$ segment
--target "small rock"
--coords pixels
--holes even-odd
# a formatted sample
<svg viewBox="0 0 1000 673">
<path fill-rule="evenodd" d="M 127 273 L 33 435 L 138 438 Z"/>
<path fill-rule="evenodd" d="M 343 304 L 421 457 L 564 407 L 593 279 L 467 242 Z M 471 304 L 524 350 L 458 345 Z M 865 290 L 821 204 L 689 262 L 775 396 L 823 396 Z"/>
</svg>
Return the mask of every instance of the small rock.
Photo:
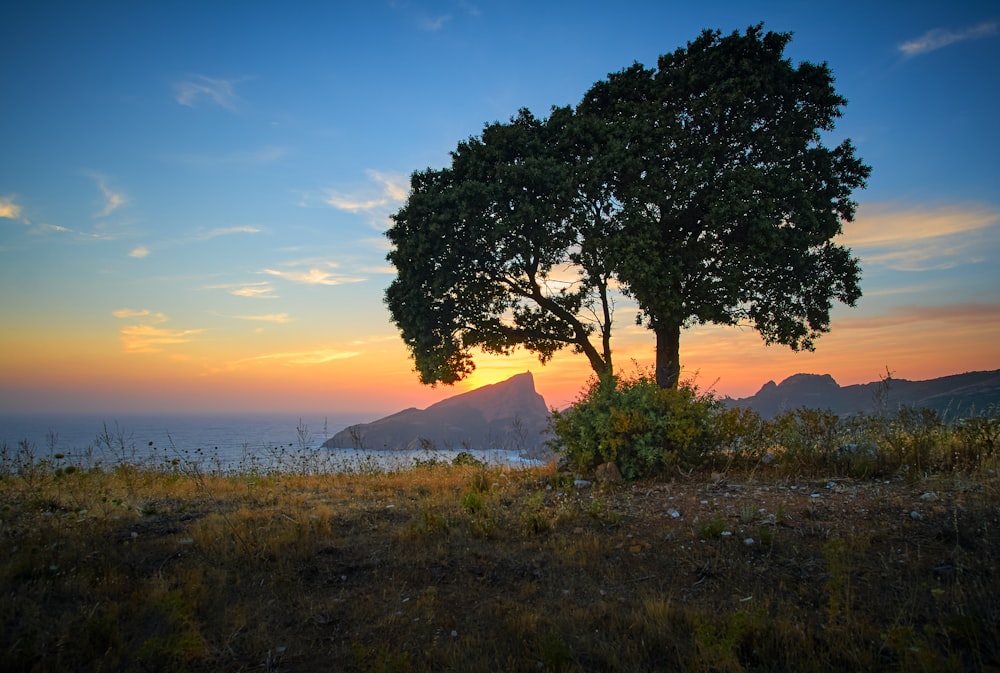
<svg viewBox="0 0 1000 673">
<path fill-rule="evenodd" d="M 920 496 L 920 501 L 931 502 L 939 500 L 939 496 L 934 492 L 926 492 Z"/>
<path fill-rule="evenodd" d="M 622 482 L 622 476 L 618 467 L 614 462 L 608 462 L 600 465 L 596 468 L 596 481 L 604 483 L 618 483 Z"/>
<path fill-rule="evenodd" d="M 668 515 L 672 518 L 680 518 L 681 515 L 678 510 L 677 510 L 673 508 L 669 508 L 667 511 Z"/>
<path fill-rule="evenodd" d="M 755 540 L 751 537 L 749 537 L 744 539 L 743 543 L 747 546 L 751 546 L 755 544 Z"/>
<path fill-rule="evenodd" d="M 587 488 L 591 486 L 591 482 L 587 480 L 581 479 L 575 479 L 574 482 L 574 486 L 579 489 Z"/>
<path fill-rule="evenodd" d="M 918 511 L 914 510 L 909 513 L 910 518 L 914 520 L 922 520 L 922 516 Z"/>
<path fill-rule="evenodd" d="M 819 498 L 822 496 L 818 493 L 814 493 L 809 497 L 814 498 Z"/>
</svg>

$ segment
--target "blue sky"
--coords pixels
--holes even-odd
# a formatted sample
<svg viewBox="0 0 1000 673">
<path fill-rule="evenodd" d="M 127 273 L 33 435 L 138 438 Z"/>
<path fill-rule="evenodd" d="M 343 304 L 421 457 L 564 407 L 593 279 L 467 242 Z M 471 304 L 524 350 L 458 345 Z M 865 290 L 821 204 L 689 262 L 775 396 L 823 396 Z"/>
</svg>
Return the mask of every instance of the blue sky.
<svg viewBox="0 0 1000 673">
<path fill-rule="evenodd" d="M 849 136 L 873 172 L 856 221 L 842 238 L 863 259 L 865 296 L 856 309 L 837 308 L 832 330 L 810 355 L 766 347 L 749 331 L 703 328 L 682 336 L 682 366 L 723 394 L 750 395 L 766 381 L 801 371 L 831 373 L 843 384 L 875 380 L 887 367 L 903 378 L 920 379 L 968 370 L 1000 368 L 1000 275 L 996 263 L 1000 241 L 1000 7 L 987 3 L 696 3 L 627 1 L 615 3 L 510 2 L 218 3 L 155 2 L 25 3 L 6 8 L 0 63 L 5 100 L 0 117 L 0 339 L 0 406 L 9 411 L 144 410 L 343 410 L 386 412 L 439 399 L 457 391 L 421 388 L 381 300 L 393 272 L 385 261 L 387 216 L 402 204 L 412 170 L 445 165 L 457 142 L 525 107 L 544 116 L 552 105 L 576 104 L 592 83 L 637 61 L 647 65 L 711 27 L 730 32 L 763 21 L 766 29 L 795 33 L 786 55 L 794 60 L 827 61 L 848 104 L 830 141 Z M 530 368 L 549 404 L 568 403 L 587 379 L 586 363 L 567 352 L 543 369 L 530 356 L 483 361 L 468 387 Z M 648 363 L 654 342 L 645 330 L 624 328 L 617 334 L 617 352 Z"/>
</svg>

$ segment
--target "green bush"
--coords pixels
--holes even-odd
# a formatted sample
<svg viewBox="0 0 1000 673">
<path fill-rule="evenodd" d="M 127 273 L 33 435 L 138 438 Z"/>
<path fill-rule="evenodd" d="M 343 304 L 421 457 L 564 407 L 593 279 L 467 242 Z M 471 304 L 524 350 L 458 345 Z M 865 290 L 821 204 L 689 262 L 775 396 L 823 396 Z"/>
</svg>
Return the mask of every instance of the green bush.
<svg viewBox="0 0 1000 673">
<path fill-rule="evenodd" d="M 594 382 L 575 404 L 566 410 L 553 413 L 554 449 L 565 454 L 575 469 L 588 471 L 605 462 L 615 462 L 625 478 L 634 479 L 652 476 L 676 467 L 689 468 L 699 464 L 718 444 L 715 419 L 722 411 L 721 403 L 708 393 L 701 393 L 693 383 L 685 382 L 676 389 L 661 389 L 649 374 L 639 374 L 632 378 L 616 378 Z"/>
</svg>

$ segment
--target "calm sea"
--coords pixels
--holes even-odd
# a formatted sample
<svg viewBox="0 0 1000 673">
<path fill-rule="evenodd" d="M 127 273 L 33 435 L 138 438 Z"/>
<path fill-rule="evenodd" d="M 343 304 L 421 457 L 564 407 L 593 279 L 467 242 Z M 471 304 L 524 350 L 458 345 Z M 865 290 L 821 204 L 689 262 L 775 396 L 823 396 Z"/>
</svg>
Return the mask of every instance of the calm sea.
<svg viewBox="0 0 1000 673">
<path fill-rule="evenodd" d="M 375 420 L 344 416 L 305 416 L 273 414 L 222 414 L 218 415 L 121 415 L 114 417 L 91 415 L 0 415 L 0 450 L 10 457 L 26 447 L 36 459 L 59 457 L 60 461 L 85 467 L 123 463 L 155 465 L 197 465 L 200 469 L 229 472 L 256 469 L 321 472 L 411 468 L 417 460 L 452 460 L 458 451 L 361 451 L 348 447 L 337 449 L 320 448 L 325 440 L 351 424 Z M 536 464 L 514 452 L 499 450 L 471 451 L 476 458 L 492 464 L 521 465 Z"/>
</svg>

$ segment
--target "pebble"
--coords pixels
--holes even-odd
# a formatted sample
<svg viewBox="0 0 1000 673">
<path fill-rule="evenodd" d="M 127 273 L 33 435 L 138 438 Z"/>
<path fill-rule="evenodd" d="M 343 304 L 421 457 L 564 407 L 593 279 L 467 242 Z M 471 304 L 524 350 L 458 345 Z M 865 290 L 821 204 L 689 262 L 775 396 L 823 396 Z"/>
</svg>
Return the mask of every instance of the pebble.
<svg viewBox="0 0 1000 673">
<path fill-rule="evenodd" d="M 909 513 L 910 518 L 916 520 L 922 520 L 922 516 L 918 511 L 914 510 Z"/>
<path fill-rule="evenodd" d="M 669 510 L 668 508 L 668 513 L 671 518 L 680 518 L 681 515 L 678 510 L 674 509 L 675 508 L 670 508 Z"/>
</svg>

